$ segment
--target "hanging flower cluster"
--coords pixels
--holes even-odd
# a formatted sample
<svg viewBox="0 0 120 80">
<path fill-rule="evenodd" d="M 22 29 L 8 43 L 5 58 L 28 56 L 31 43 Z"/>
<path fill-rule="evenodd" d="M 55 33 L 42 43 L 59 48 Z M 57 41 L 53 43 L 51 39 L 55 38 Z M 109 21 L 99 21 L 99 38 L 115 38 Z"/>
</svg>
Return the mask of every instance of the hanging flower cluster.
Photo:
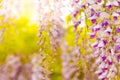
<svg viewBox="0 0 120 80">
<path fill-rule="evenodd" d="M 40 0 L 36 0 L 36 4 L 37 3 L 36 7 L 38 14 L 39 19 L 38 20 L 39 26 L 41 26 L 39 31 L 39 35 L 40 39 L 39 44 L 42 45 L 46 43 L 43 43 L 47 40 L 44 38 L 43 40 L 44 31 L 46 34 L 47 35 L 48 35 L 50 40 L 49 41 L 50 44 L 52 49 L 55 51 L 56 51 L 56 47 L 59 46 L 61 40 L 63 35 L 64 31 L 62 24 L 63 24 L 63 19 L 59 16 L 62 16 L 62 12 L 60 10 L 62 7 L 61 0 L 55 1 L 57 0 L 48 1 L 50 0 L 44 1 Z"/>
<path fill-rule="evenodd" d="M 21 60 L 19 59 L 22 58 L 14 55 L 7 56 L 9 57 L 7 58 L 5 64 L 2 64 L 2 66 L 0 66 L 0 80 L 50 80 L 49 76 L 50 74 L 50 73 L 46 65 L 45 60 L 46 56 L 42 56 L 41 54 L 34 54 L 34 56 L 30 58 L 30 61 L 26 63 L 23 64 Z"/>
<path fill-rule="evenodd" d="M 80 55 L 79 50 L 79 46 L 73 47 L 75 48 L 69 48 L 73 50 L 70 50 L 70 53 L 66 51 L 69 49 L 67 48 L 68 46 L 65 47 L 65 44 L 63 40 L 64 40 L 66 32 L 65 34 L 65 28 L 63 28 L 63 26 L 65 22 L 64 17 L 69 14 L 66 13 L 65 15 L 64 11 L 67 10 L 68 10 L 69 13 L 69 7 L 71 7 L 71 4 L 64 4 L 68 2 L 67 1 L 57 0 L 51 0 L 51 2 L 47 1 L 38 0 L 40 1 L 36 3 L 39 3 L 37 7 L 38 10 L 39 20 L 38 20 L 40 25 L 39 34 L 40 39 L 39 44 L 40 45 L 44 46 L 43 48 L 41 47 L 40 49 L 40 53 L 43 52 L 43 51 L 46 47 L 46 43 L 45 43 L 49 37 L 49 39 L 48 41 L 50 42 L 50 46 L 49 48 L 54 51 L 53 52 L 52 55 L 54 55 L 58 54 L 56 50 L 58 49 L 60 50 L 61 48 L 62 52 L 62 67 L 63 65 L 62 71 L 62 75 L 64 80 L 79 80 L 80 71 L 78 67 L 78 63 L 77 63 L 80 57 L 78 56 Z M 44 35 L 45 33 L 48 37 L 45 37 Z"/>
<path fill-rule="evenodd" d="M 69 52 L 68 54 L 69 51 L 63 51 L 63 53 L 61 57 L 62 57 L 62 62 L 63 60 L 62 64 L 63 68 L 62 67 L 62 72 L 63 80 L 79 80 L 80 72 L 80 70 L 78 66 L 78 61 L 80 58 L 79 47 L 73 47 L 75 48 L 70 48 L 70 54 Z M 67 49 L 65 48 L 65 50 L 69 50 Z M 65 47 L 64 45 L 63 49 Z"/>
<path fill-rule="evenodd" d="M 44 55 L 43 55 L 39 54 L 41 55 L 35 54 L 33 58 L 32 59 L 32 79 L 30 80 L 50 80 L 49 76 L 50 74 L 50 73 L 46 68 L 46 66 L 44 62 L 46 56 Z"/>
<path fill-rule="evenodd" d="M 0 66 L 0 80 L 32 80 L 31 76 L 32 74 L 32 70 L 31 63 L 29 63 L 23 64 L 20 59 L 20 57 L 13 55 L 11 55 L 7 57 L 5 64 L 2 64 L 2 66 Z"/>
<path fill-rule="evenodd" d="M 15 0 L 17 1 L 9 0 L 2 0 L 0 3 L 1 4 L 0 9 L 0 16 L 1 16 L 5 17 L 2 19 L 2 22 L 10 22 L 8 21 L 12 18 L 14 18 L 18 19 L 19 18 L 19 14 L 21 10 L 22 6 L 22 0 Z"/>
<path fill-rule="evenodd" d="M 14 0 L 16 1 L 10 0 L 1 0 L 0 3 L 0 28 L 1 26 L 0 31 L 0 43 L 1 43 L 3 39 L 2 36 L 5 30 L 6 29 L 3 29 L 4 24 L 10 24 L 11 25 L 12 24 L 13 26 L 14 22 L 13 21 L 20 18 L 20 15 L 19 17 L 22 7 L 22 0 Z"/>
<path fill-rule="evenodd" d="M 1 70 L 0 76 L 0 80 L 17 80 L 18 78 L 18 76 L 20 72 L 22 64 L 21 65 L 20 58 L 12 55 L 8 57 L 6 61 L 6 64 L 2 66 L 1 65 L 1 69 L 0 72 Z"/>
<path fill-rule="evenodd" d="M 9 57 L 8 58 L 5 65 L 1 68 L 0 76 L 0 80 L 50 80 L 50 71 L 48 67 L 52 66 L 51 65 L 47 65 L 47 62 L 53 63 L 51 58 L 48 62 L 46 58 L 50 56 L 51 57 L 55 59 L 56 56 L 60 53 L 62 65 L 62 76 L 63 80 L 78 80 L 80 79 L 81 71 L 79 67 L 79 60 L 83 60 L 83 65 L 85 72 L 86 70 L 85 75 L 83 79 L 87 80 L 89 76 L 90 78 L 90 72 L 95 71 L 95 74 L 98 75 L 98 79 L 101 80 L 111 80 L 116 77 L 119 73 L 118 69 L 120 64 L 120 6 L 120 0 L 68 0 L 70 1 L 62 0 L 35 0 L 36 4 L 35 10 L 36 9 L 37 10 L 38 22 L 38 26 L 40 27 L 38 35 L 40 39 L 38 43 L 40 46 L 39 54 L 35 54 L 30 60 L 30 63 L 23 65 L 19 57 L 13 56 L 13 55 Z M 18 0 L 14 1 L 10 0 L 3 0 L 2 3 L 2 7 L 0 10 L 0 16 L 4 16 L 3 20 L 0 20 L 0 23 L 5 22 L 10 19 L 17 17 L 18 13 L 19 13 L 21 4 L 17 5 L 23 0 Z M 66 22 L 70 28 L 72 23 L 75 29 L 73 33 L 76 31 L 81 32 L 76 35 L 74 42 L 72 46 L 67 42 L 66 37 L 67 29 L 63 28 Z M 81 34 L 84 31 L 84 28 L 79 29 L 83 31 L 78 31 L 79 26 L 84 23 L 82 22 L 85 22 L 86 29 L 88 30 L 83 33 L 85 34 L 84 39 L 81 40 L 82 45 L 78 45 L 79 42 L 80 44 Z M 94 68 L 95 70 L 91 69 L 87 72 L 88 66 L 89 65 L 91 65 L 90 68 Z M 91 62 L 90 63 L 91 55 L 93 60 L 95 61 Z M 68 21 L 65 22 L 65 19 L 67 15 Z M 90 52 L 90 56 L 86 54 L 88 53 L 86 52 Z M 80 52 L 83 52 L 84 55 L 80 54 Z M 89 36 L 89 41 L 86 39 L 88 39 L 87 35 Z M 82 51 L 82 49 L 85 48 L 85 51 Z M 92 73 L 92 78 L 95 78 Z M 69 20 L 73 20 L 71 21 L 69 23 Z M 89 60 L 84 60 L 87 59 Z M 27 75 L 29 76 L 24 76 Z"/>
<path fill-rule="evenodd" d="M 85 15 L 86 22 L 89 21 L 90 25 L 89 25 L 86 23 L 86 27 L 87 25 L 91 31 L 89 34 L 90 35 L 90 39 L 93 40 L 93 39 L 95 40 L 92 44 L 93 49 L 94 47 L 94 53 L 92 53 L 92 54 L 96 60 L 95 61 L 96 66 L 98 66 L 96 72 L 94 73 L 98 74 L 98 79 L 104 80 L 108 79 L 112 80 L 111 79 L 115 77 L 118 72 L 117 67 L 119 63 L 120 59 L 119 58 L 120 45 L 119 41 L 120 35 L 120 26 L 119 28 L 120 22 L 120 14 L 119 9 L 120 11 L 119 5 L 120 7 L 120 1 L 118 0 L 95 0 L 89 1 L 91 0 L 87 0 L 82 2 L 82 6 L 81 4 L 79 10 L 83 11 Z M 78 13 L 78 11 L 75 11 L 74 18 Z M 75 27 L 76 29 L 76 25 L 75 23 Z"/>
</svg>

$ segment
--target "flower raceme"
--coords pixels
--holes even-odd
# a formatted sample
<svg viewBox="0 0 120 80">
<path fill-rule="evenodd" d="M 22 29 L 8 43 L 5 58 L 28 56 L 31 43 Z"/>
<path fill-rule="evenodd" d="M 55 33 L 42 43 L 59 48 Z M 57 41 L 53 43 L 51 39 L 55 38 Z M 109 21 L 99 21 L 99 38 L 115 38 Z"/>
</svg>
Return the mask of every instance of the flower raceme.
<svg viewBox="0 0 120 80">
<path fill-rule="evenodd" d="M 64 19 L 63 21 L 60 16 L 63 16 L 63 14 L 61 10 L 63 6 L 67 7 L 63 9 L 68 9 L 69 8 L 71 9 L 72 19 L 74 24 L 74 28 L 77 29 L 80 24 L 82 24 L 83 19 L 82 19 L 81 15 L 80 17 L 77 16 L 82 14 L 80 13 L 84 13 L 86 25 L 88 30 L 90 30 L 89 34 L 90 38 L 90 40 L 96 40 L 93 42 L 91 42 L 91 45 L 94 50 L 93 53 L 91 53 L 95 58 L 94 57 L 95 61 L 96 69 L 95 73 L 98 74 L 98 79 L 102 80 L 111 79 L 115 77 L 118 72 L 117 67 L 116 67 L 119 63 L 120 59 L 119 56 L 120 47 L 119 43 L 120 26 L 119 28 L 120 22 L 120 10 L 119 8 L 120 4 L 120 0 L 87 0 L 81 1 L 83 0 L 79 0 L 71 1 L 74 3 L 69 2 L 69 4 L 63 5 L 65 4 L 60 1 L 53 0 L 53 3 L 49 3 L 49 5 L 44 9 L 43 5 L 47 4 L 47 1 L 43 2 L 39 0 L 39 5 L 38 11 L 40 19 L 39 22 L 41 23 L 39 23 L 45 31 L 48 32 L 50 39 L 50 45 L 54 45 L 53 46 L 53 49 L 57 48 L 55 46 L 61 43 L 59 42 L 62 41 L 58 36 L 58 34 L 63 36 L 65 34 L 61 34 L 61 31 L 57 30 L 58 29 L 62 29 L 60 28 L 64 25 L 60 25 L 64 23 Z M 87 21 L 92 24 L 90 24 L 88 25 Z M 59 10 L 57 9 L 54 7 L 60 8 Z M 50 27 L 47 25 L 50 24 Z M 52 42 L 56 42 L 53 44 L 52 43 Z M 69 79 L 68 75 L 66 75 L 68 78 Z M 58 4 L 61 3 L 61 5 Z M 63 61 L 64 63 L 64 58 Z M 65 74 L 64 77 L 65 79 Z M 58 45 L 57 47 L 59 47 Z M 49 8 L 51 9 L 48 9 Z M 97 56 L 94 56 L 95 55 Z M 64 72 L 63 73 L 64 75 Z"/>
<path fill-rule="evenodd" d="M 38 14 L 37 13 L 38 19 L 38 24 L 40 28 L 39 31 L 39 35 L 40 39 L 39 43 L 40 47 L 40 51 L 39 54 L 35 54 L 31 59 L 30 67 L 30 71 L 32 71 L 32 73 L 28 71 L 28 69 L 23 67 L 21 62 L 19 58 L 15 56 L 11 56 L 6 63 L 6 64 L 3 71 L 5 70 L 7 71 L 0 75 L 1 80 L 8 80 L 9 78 L 13 80 L 17 80 L 21 79 L 23 80 L 27 79 L 22 75 L 27 73 L 27 70 L 29 73 L 28 79 L 30 80 L 50 80 L 50 71 L 47 69 L 46 64 L 47 60 L 45 60 L 45 53 L 49 54 L 53 59 L 59 53 L 57 52 L 61 53 L 62 72 L 62 76 L 63 80 L 79 80 L 80 75 L 80 71 L 78 62 L 82 57 L 83 59 L 84 65 L 87 64 L 85 59 L 86 55 L 83 56 L 81 52 L 81 56 L 80 54 L 82 47 L 78 44 L 81 37 L 80 34 L 75 38 L 76 42 L 74 46 L 69 46 L 67 43 L 66 36 L 66 32 L 67 30 L 63 27 L 65 23 L 69 24 L 69 22 L 65 22 L 66 15 L 70 15 L 70 18 L 67 20 L 73 20 L 71 21 L 70 21 L 70 25 L 71 27 L 71 23 L 74 27 L 76 32 L 81 24 L 84 22 L 88 32 L 87 32 L 89 37 L 89 42 L 85 43 L 86 37 L 87 36 L 83 36 L 85 37 L 82 44 L 86 50 L 86 53 L 89 52 L 87 46 L 90 48 L 92 47 L 90 55 L 88 53 L 87 57 L 90 57 L 91 54 L 94 60 L 94 63 L 89 61 L 89 58 L 88 61 L 92 67 L 95 66 L 95 74 L 97 74 L 99 80 L 111 80 L 116 77 L 119 72 L 118 70 L 120 63 L 120 6 L 120 0 L 33 0 L 36 1 L 36 6 L 35 8 Z M 2 3 L 2 7 L 0 11 L 0 15 L 4 16 L 4 19 L 0 22 L 5 22 L 11 18 L 18 17 L 19 9 L 15 9 L 18 7 L 17 6 L 21 6 L 21 4 L 19 5 L 18 4 L 20 0 L 13 1 L 11 0 L 3 0 Z M 12 72 L 11 74 L 8 73 L 9 69 L 7 68 L 11 68 Z M 84 66 L 83 65 L 84 70 L 87 69 L 88 65 Z M 90 45 L 89 46 L 87 45 L 90 41 Z M 21 70 L 22 71 L 18 74 L 19 70 Z M 6 78 L 4 74 L 8 75 L 7 76 Z M 87 77 L 83 79 L 88 79 Z M 51 66 L 50 64 L 49 67 Z"/>
<path fill-rule="evenodd" d="M 103 80 L 110 79 L 110 80 L 116 76 L 118 72 L 117 67 L 118 64 L 119 66 L 120 57 L 119 59 L 120 53 L 119 55 L 120 49 L 120 45 L 119 41 L 120 35 L 120 26 L 119 28 L 120 22 L 120 11 L 119 13 L 120 7 L 119 9 L 120 4 L 120 0 L 96 0 L 88 1 L 90 0 L 86 0 L 80 3 L 82 3 L 79 8 L 79 9 L 77 7 L 77 10 L 81 10 L 85 13 L 86 20 L 92 21 L 91 22 L 92 24 L 88 26 L 91 31 L 89 34 L 90 36 L 90 40 L 95 39 L 95 41 L 91 43 L 92 48 L 93 46 L 94 52 L 92 54 L 95 58 L 95 63 L 97 67 L 97 69 L 95 73 L 98 74 L 98 79 Z M 74 18 L 76 14 L 78 14 L 75 9 L 75 13 L 77 13 L 73 15 Z M 77 27 L 75 26 L 74 26 L 75 28 Z M 81 2 L 76 2 L 79 3 Z M 98 55 L 96 56 L 93 55 Z M 86 24 L 87 26 L 87 23 Z"/>
</svg>

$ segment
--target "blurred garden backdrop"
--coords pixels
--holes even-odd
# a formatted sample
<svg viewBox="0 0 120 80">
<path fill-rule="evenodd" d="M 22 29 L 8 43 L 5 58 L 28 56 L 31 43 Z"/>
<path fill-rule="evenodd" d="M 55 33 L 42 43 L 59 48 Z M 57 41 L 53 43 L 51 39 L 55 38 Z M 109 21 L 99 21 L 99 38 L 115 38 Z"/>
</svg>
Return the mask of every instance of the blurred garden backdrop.
<svg viewBox="0 0 120 80">
<path fill-rule="evenodd" d="M 23 0 L 21 4 L 21 9 L 17 14 L 19 18 L 17 20 L 16 17 L 12 18 L 14 17 L 9 18 L 6 22 L 1 21 L 0 24 L 1 27 L 0 28 L 2 36 L 0 46 L 0 61 L 2 62 L 5 58 L 7 55 L 12 54 L 17 54 L 26 55 L 30 54 L 29 55 L 38 51 L 38 47 L 39 48 L 37 44 L 38 38 L 37 36 L 38 32 L 38 26 L 36 21 L 34 20 L 36 19 L 35 14 L 36 16 L 33 2 L 33 0 L 29 1 L 30 0 Z M 3 20 L 4 16 L 2 15 L 1 14 L 0 19 Z M 16 9 L 13 8 L 13 12 L 14 11 L 18 8 L 16 7 L 15 7 Z M 0 12 L 2 13 L 2 9 Z M 8 12 L 8 16 L 10 16 L 9 14 Z M 10 1 L 13 2 L 14 4 L 14 1 Z M 20 1 L 18 0 L 17 0 L 18 2 Z M 11 8 L 13 7 L 8 7 Z M 13 13 L 12 15 L 14 15 Z M 7 5 L 7 2 L 6 3 Z"/>
<path fill-rule="evenodd" d="M 0 80 L 120 80 L 120 22 L 120 0 L 0 0 Z"/>
</svg>

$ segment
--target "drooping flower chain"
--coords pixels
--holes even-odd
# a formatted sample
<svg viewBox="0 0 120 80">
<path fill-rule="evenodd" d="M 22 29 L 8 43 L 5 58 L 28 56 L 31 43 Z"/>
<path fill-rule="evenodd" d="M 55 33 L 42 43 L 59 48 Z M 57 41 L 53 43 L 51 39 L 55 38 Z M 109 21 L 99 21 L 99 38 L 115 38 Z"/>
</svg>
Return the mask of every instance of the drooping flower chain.
<svg viewBox="0 0 120 80">
<path fill-rule="evenodd" d="M 2 22 L 6 22 L 10 23 L 13 22 L 9 20 L 12 18 L 17 19 L 19 19 L 20 16 L 19 15 L 20 11 L 21 13 L 22 5 L 22 0 L 15 0 L 17 1 L 9 0 L 2 0 L 0 4 L 1 4 L 0 9 L 0 16 L 1 16 L 5 17 L 2 19 Z M 1 20 L 0 19 L 0 21 L 1 21 Z"/>
<path fill-rule="evenodd" d="M 119 5 L 120 7 L 120 1 L 118 0 L 91 0 L 93 1 L 86 0 L 82 6 L 79 8 L 84 10 L 85 16 L 88 21 L 92 23 L 91 25 L 88 25 L 89 29 L 93 32 L 89 33 L 91 39 L 95 39 L 95 42 L 91 44 L 94 49 L 94 53 L 91 54 L 96 58 L 96 60 L 95 64 L 97 64 L 97 70 L 98 71 L 94 72 L 98 74 L 98 78 L 102 80 L 111 79 L 115 77 L 118 72 L 117 67 L 115 67 L 119 64 L 120 58 L 119 54 L 120 48 L 120 38 L 119 40 L 120 34 L 120 26 L 119 28 L 120 22 L 120 10 Z M 73 16 L 75 17 L 78 13 L 79 12 L 74 11 L 76 12 Z M 76 26 L 75 27 L 76 29 Z"/>
<path fill-rule="evenodd" d="M 66 49 L 66 51 L 63 51 L 63 53 L 61 57 L 62 57 L 62 62 L 63 60 L 62 65 L 62 74 L 63 80 L 79 80 L 80 72 L 80 70 L 78 66 L 78 61 L 80 58 L 79 47 L 77 47 L 71 48 L 73 47 L 69 48 L 72 50 L 69 54 L 67 51 L 68 50 L 70 49 L 67 49 L 64 47 L 66 46 L 62 47 Z"/>
<path fill-rule="evenodd" d="M 50 74 L 50 73 L 46 68 L 44 60 L 46 57 L 45 55 L 39 54 L 35 54 L 32 59 L 31 61 L 32 65 L 32 79 L 30 80 L 37 80 L 35 79 L 40 80 L 50 80 L 49 76 Z"/>
</svg>

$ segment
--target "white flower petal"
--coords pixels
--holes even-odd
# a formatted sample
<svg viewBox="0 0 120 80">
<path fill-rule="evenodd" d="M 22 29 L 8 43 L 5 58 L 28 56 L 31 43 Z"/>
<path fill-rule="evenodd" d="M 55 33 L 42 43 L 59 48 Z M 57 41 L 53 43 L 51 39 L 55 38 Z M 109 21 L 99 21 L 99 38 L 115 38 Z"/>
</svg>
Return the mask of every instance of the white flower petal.
<svg viewBox="0 0 120 80">
<path fill-rule="evenodd" d="M 112 4 L 116 6 L 119 6 L 118 2 L 115 0 L 113 0 Z"/>
<path fill-rule="evenodd" d="M 100 15 L 100 19 L 102 20 L 105 19 L 109 19 L 110 15 L 106 12 L 102 12 Z"/>
<path fill-rule="evenodd" d="M 112 16 L 119 16 L 119 14 L 115 12 L 114 13 L 113 11 Z"/>
<path fill-rule="evenodd" d="M 108 71 L 105 71 L 105 72 L 101 74 L 98 78 L 98 79 L 102 79 L 106 77 L 108 73 Z"/>
</svg>

